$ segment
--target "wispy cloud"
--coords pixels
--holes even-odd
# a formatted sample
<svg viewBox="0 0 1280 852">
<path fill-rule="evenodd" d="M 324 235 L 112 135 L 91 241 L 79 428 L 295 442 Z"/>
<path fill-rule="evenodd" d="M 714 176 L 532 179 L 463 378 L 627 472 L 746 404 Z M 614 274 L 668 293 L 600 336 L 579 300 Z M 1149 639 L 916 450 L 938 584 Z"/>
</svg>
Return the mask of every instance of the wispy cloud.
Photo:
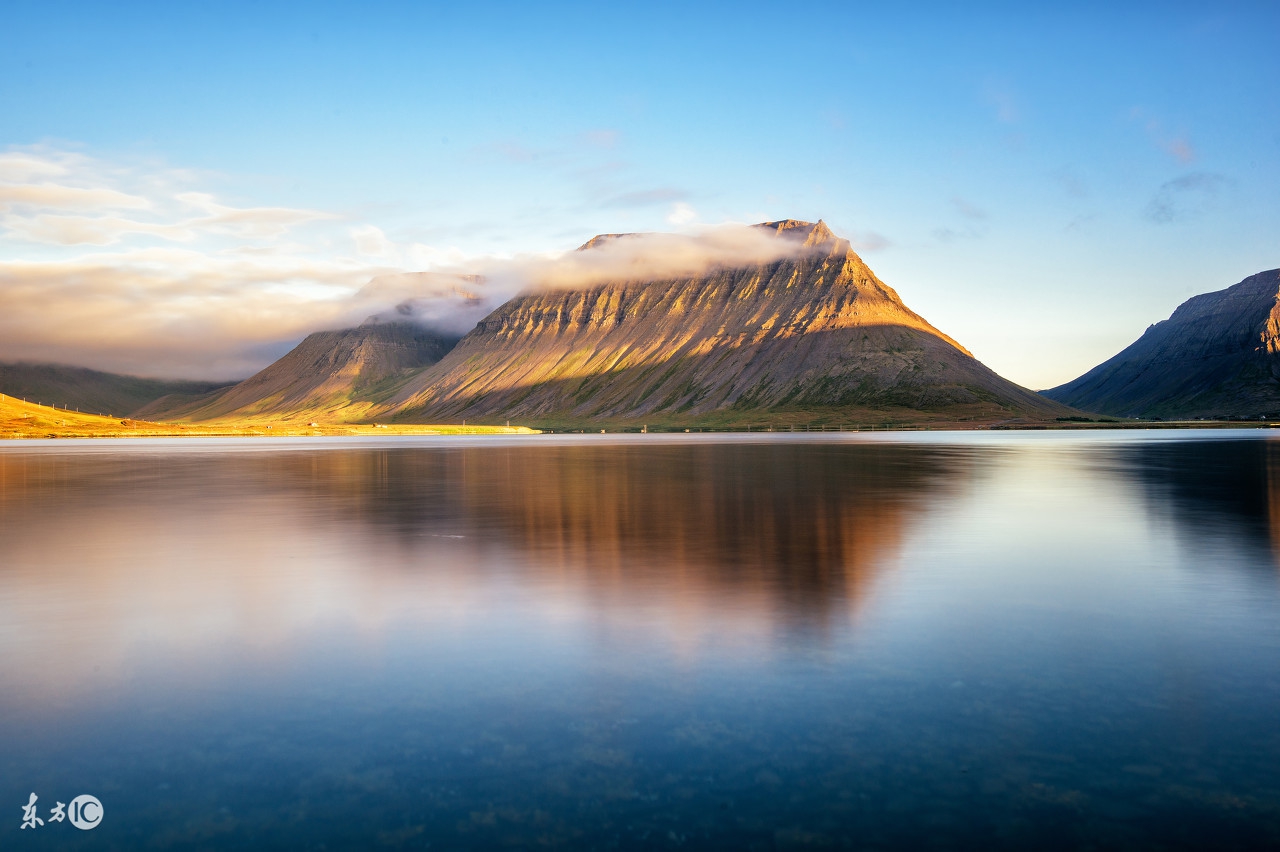
<svg viewBox="0 0 1280 852">
<path fill-rule="evenodd" d="M 1059 185 L 1067 195 L 1077 198 L 1083 198 L 1088 196 L 1090 192 L 1088 183 L 1082 175 L 1074 168 L 1070 166 L 1065 166 L 1052 172 L 1051 176 Z"/>
<path fill-rule="evenodd" d="M 873 253 L 892 246 L 892 242 L 885 236 L 874 231 L 855 231 L 848 238 L 853 248 L 860 253 Z"/>
<path fill-rule="evenodd" d="M 739 223 L 700 228 L 686 233 L 649 233 L 620 235 L 597 242 L 588 249 L 558 254 L 472 261 L 472 268 L 484 282 L 487 294 L 508 296 L 532 289 L 571 289 L 588 287 L 606 282 L 687 278 L 702 275 L 714 268 L 766 263 L 806 252 L 803 241 Z"/>
<path fill-rule="evenodd" d="M 195 173 L 151 164 L 120 164 L 49 148 L 21 148 L 0 153 L 0 357 L 51 360 L 147 375 L 229 378 L 243 376 L 264 365 L 280 348 L 314 330 L 351 325 L 410 301 L 418 319 L 474 319 L 475 293 L 460 294 L 455 281 L 413 279 L 394 290 L 368 286 L 372 278 L 409 269 L 425 269 L 461 260 L 458 252 L 411 242 L 399 244 L 373 224 L 351 223 L 330 212 L 277 206 L 235 206 L 205 189 Z"/>
<path fill-rule="evenodd" d="M 1210 207 L 1230 181 L 1224 175 L 1207 172 L 1193 172 L 1162 184 L 1148 204 L 1144 212 L 1147 219 L 1158 224 L 1166 224 L 1195 217 Z"/>
<path fill-rule="evenodd" d="M 1020 117 L 1020 112 L 1017 101 L 1009 85 L 1001 81 L 995 80 L 988 80 L 983 89 L 983 99 L 993 110 L 998 121 L 1007 124 L 1016 123 Z"/>
<path fill-rule="evenodd" d="M 588 131 L 583 134 L 583 140 L 588 144 L 595 147 L 609 149 L 616 147 L 622 137 L 618 130 L 601 128 Z"/>
<path fill-rule="evenodd" d="M 628 208 L 659 205 L 677 201 L 681 201 L 687 198 L 687 193 L 679 189 L 668 187 L 662 187 L 649 190 L 626 192 L 604 201 L 601 206 L 606 207 Z"/>
<path fill-rule="evenodd" d="M 697 213 L 691 205 L 683 202 L 674 203 L 665 218 L 668 223 L 677 226 L 683 226 L 697 221 Z"/>
<path fill-rule="evenodd" d="M 693 277 L 716 265 L 763 262 L 801 250 L 797 242 L 745 226 L 695 227 L 698 215 L 677 189 L 661 188 L 614 196 L 622 204 L 670 204 L 667 218 L 685 233 L 645 235 L 610 242 L 591 251 L 508 258 L 466 256 L 456 249 L 404 239 L 371 222 L 352 221 L 325 211 L 269 206 L 236 206 L 207 191 L 199 175 L 177 169 L 103 162 L 81 154 L 38 149 L 16 149 L 0 154 L 0 358 L 58 361 L 141 375 L 221 379 L 242 377 L 264 366 L 291 343 L 319 329 L 348 327 L 369 319 L 412 319 L 462 333 L 503 300 L 529 287 L 578 287 L 616 278 Z M 871 234 L 863 248 L 879 246 L 880 238 Z"/>
<path fill-rule="evenodd" d="M 961 197 L 952 197 L 951 202 L 953 207 L 959 215 L 966 219 L 973 221 L 980 221 L 988 219 L 988 213 L 974 204 Z"/>
<path fill-rule="evenodd" d="M 937 227 L 931 232 L 934 239 L 943 243 L 949 243 L 962 239 L 979 239 L 986 234 L 986 222 L 989 218 L 988 212 L 965 198 L 954 196 L 950 200 L 951 208 L 960 221 L 956 224 Z"/>
<path fill-rule="evenodd" d="M 1196 150 L 1185 131 L 1170 131 L 1166 129 L 1161 120 L 1142 107 L 1135 107 L 1130 110 L 1130 119 L 1141 124 L 1150 140 L 1170 157 L 1180 164 L 1187 165 L 1194 161 L 1197 156 Z"/>
</svg>

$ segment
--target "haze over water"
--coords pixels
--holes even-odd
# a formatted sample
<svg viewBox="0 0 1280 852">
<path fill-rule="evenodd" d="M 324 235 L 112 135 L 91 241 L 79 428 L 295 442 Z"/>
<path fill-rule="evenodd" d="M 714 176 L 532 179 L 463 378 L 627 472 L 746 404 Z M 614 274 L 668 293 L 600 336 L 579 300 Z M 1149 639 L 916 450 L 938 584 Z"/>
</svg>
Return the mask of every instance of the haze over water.
<svg viewBox="0 0 1280 852">
<path fill-rule="evenodd" d="M 1251 848 L 1280 842 L 1280 586 L 1280 446 L 1261 431 L 720 436 L 612 436 L 363 440 L 26 442 L 0 447 L 0 810 L 5 848 L 322 848 L 948 848 Z M 103 825 L 83 833 L 64 823 L 20 831 L 21 809 L 34 790 L 42 811 L 84 792 L 103 801 Z"/>
</svg>

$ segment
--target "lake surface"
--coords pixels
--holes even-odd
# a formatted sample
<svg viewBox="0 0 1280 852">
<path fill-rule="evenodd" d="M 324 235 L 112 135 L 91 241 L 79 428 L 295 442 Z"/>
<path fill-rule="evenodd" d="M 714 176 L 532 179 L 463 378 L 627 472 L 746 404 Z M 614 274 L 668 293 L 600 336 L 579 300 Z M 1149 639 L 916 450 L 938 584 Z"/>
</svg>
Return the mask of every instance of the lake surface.
<svg viewBox="0 0 1280 852">
<path fill-rule="evenodd" d="M 0 843 L 6 849 L 90 848 L 1075 849 L 1254 849 L 1280 844 L 1280 448 L 1264 431 L 721 436 L 661 435 L 503 438 L 13 442 L 0 445 Z M 98 797 L 104 816 L 93 831 L 49 820 L 51 808 L 83 793 Z M 20 829 L 32 791 L 43 826 Z"/>
</svg>

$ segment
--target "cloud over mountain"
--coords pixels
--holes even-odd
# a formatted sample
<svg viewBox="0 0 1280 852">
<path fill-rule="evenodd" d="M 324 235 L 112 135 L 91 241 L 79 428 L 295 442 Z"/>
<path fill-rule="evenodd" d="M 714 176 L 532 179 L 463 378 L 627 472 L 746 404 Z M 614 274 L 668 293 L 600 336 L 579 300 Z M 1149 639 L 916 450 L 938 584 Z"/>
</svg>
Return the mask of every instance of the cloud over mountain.
<svg viewBox="0 0 1280 852">
<path fill-rule="evenodd" d="M 458 259 L 453 253 L 419 245 L 395 246 L 378 227 L 326 211 L 279 206 L 240 206 L 207 189 L 218 177 L 146 162 L 110 162 L 73 151 L 40 146 L 0 151 L 0 358 L 59 361 L 136 374 L 224 379 L 248 375 L 305 335 L 320 328 L 349 326 L 410 299 L 423 319 L 469 318 L 475 293 L 460 294 L 454 280 L 411 280 L 419 289 L 370 287 L 371 279 Z"/>
</svg>

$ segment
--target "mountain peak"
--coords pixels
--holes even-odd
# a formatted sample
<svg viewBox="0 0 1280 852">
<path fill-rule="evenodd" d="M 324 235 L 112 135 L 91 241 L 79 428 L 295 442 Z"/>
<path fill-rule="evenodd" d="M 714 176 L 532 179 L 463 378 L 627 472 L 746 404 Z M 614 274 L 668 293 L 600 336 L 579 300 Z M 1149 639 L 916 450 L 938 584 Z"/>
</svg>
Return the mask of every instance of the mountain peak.
<svg viewBox="0 0 1280 852">
<path fill-rule="evenodd" d="M 616 240 L 639 237 L 645 235 L 640 233 L 607 233 L 596 235 L 579 247 L 576 251 L 585 251 Z"/>
<path fill-rule="evenodd" d="M 793 219 L 785 219 L 757 224 L 751 227 L 772 232 L 779 236 L 801 241 L 807 247 L 818 246 L 838 239 L 822 219 L 815 223 Z M 618 240 L 650 235 L 645 233 L 603 233 L 593 237 L 579 247 L 576 251 L 585 251 Z"/>
<path fill-rule="evenodd" d="M 836 239 L 835 235 L 821 218 L 817 223 L 791 219 L 772 221 L 759 224 L 753 227 L 771 231 L 778 235 L 791 239 L 802 240 L 805 246 L 817 246 Z"/>
</svg>

